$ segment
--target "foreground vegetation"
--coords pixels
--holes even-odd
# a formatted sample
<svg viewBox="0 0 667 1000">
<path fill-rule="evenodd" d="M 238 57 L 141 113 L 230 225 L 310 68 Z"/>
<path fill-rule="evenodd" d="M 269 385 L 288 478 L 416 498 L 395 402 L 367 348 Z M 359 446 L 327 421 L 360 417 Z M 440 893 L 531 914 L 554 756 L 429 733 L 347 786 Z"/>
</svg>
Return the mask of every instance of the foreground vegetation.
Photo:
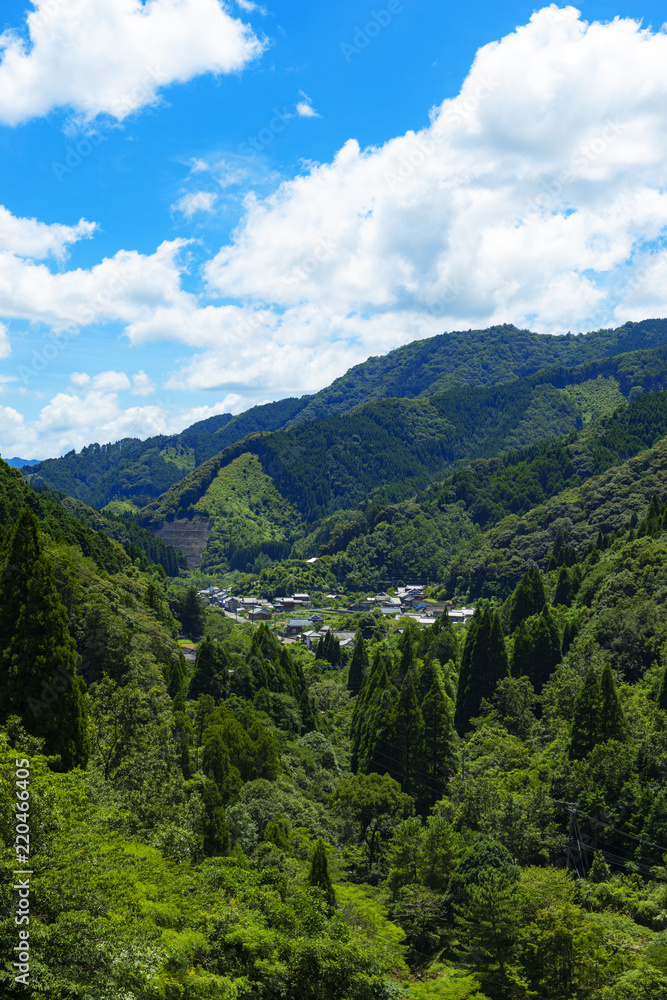
<svg viewBox="0 0 667 1000">
<path fill-rule="evenodd" d="M 284 649 L 266 626 L 239 625 L 199 606 L 194 589 L 168 587 L 164 571 L 91 530 L 77 542 L 72 516 L 31 491 L 5 466 L 1 471 L 4 557 L 0 579 L 2 815 L 2 993 L 20 996 L 10 955 L 17 941 L 13 805 L 15 758 L 30 760 L 31 994 L 40 1000 L 129 1000 L 276 997 L 351 1000 L 393 998 L 607 1000 L 667 997 L 667 620 L 667 503 L 649 496 L 631 524 L 592 539 L 545 525 L 550 542 L 539 562 L 525 562 L 518 586 L 481 603 L 466 630 L 453 628 L 445 616 L 423 631 L 408 621 L 361 615 L 352 661 L 341 671 L 304 650 Z M 194 665 L 185 662 L 176 636 L 184 621 L 203 636 Z M 656 457 L 642 460 L 650 482 L 661 477 Z M 241 486 L 244 465 L 223 489 Z"/>
</svg>

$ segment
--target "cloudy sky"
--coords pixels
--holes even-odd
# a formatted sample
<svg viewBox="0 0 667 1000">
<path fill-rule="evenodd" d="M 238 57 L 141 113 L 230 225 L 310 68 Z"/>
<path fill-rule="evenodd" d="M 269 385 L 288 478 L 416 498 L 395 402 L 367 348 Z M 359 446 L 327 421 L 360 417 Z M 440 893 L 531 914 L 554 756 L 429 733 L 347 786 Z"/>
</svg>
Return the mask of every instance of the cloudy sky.
<svg viewBox="0 0 667 1000">
<path fill-rule="evenodd" d="M 342 0 L 327 5 L 297 0 L 144 0 L 4 0 L 0 39 L 0 454 L 42 459 L 94 442 L 177 431 L 203 417 L 321 388 L 361 360 L 434 333 L 508 322 L 543 333 L 575 332 L 667 314 L 667 44 L 662 3 L 600 2 L 538 8 L 513 0 L 462 5 L 436 0 Z"/>
</svg>

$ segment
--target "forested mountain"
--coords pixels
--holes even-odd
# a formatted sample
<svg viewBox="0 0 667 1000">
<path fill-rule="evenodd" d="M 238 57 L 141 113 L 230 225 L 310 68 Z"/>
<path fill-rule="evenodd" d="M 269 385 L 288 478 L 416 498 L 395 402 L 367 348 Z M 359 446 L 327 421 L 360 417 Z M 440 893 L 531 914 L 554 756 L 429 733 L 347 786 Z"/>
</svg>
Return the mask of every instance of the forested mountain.
<svg viewBox="0 0 667 1000">
<path fill-rule="evenodd" d="M 667 348 L 625 354 L 569 369 L 553 369 L 490 388 L 457 388 L 422 399 L 386 399 L 368 404 L 347 415 L 321 418 L 268 434 L 251 435 L 194 470 L 141 512 L 142 523 L 157 529 L 164 521 L 200 516 L 211 519 L 212 533 L 203 555 L 202 568 L 208 571 L 261 568 L 263 558 L 285 558 L 294 543 L 311 532 L 313 524 L 337 512 L 371 509 L 410 498 L 466 460 L 487 459 L 580 429 L 596 415 L 610 414 L 627 398 L 667 386 Z M 485 527 L 490 517 L 477 498 L 469 502 L 474 521 Z M 539 503 L 546 495 L 542 487 L 522 493 L 524 506 Z M 590 470 L 602 470 L 603 455 L 613 454 L 601 442 Z"/>
<path fill-rule="evenodd" d="M 502 549 L 506 573 L 487 572 L 479 584 L 486 594 L 466 628 L 452 626 L 446 614 L 422 630 L 411 620 L 359 614 L 353 660 L 338 670 L 305 649 L 283 646 L 268 626 L 239 625 L 202 607 L 187 580 L 167 584 L 157 565 L 144 572 L 118 544 L 74 518 L 52 494 L 36 494 L 16 471 L 0 464 L 0 793 L 3 797 L 0 992 L 9 998 L 26 993 L 12 962 L 30 948 L 30 993 L 38 999 L 246 1000 L 281 996 L 295 1000 L 664 1000 L 667 996 L 667 622 L 667 393 L 646 393 L 561 439 L 467 466 L 408 502 L 334 517 L 320 527 L 332 552 L 319 562 L 355 557 L 351 547 L 365 538 L 384 559 L 380 538 L 403 520 L 413 534 L 400 558 L 406 558 L 428 523 L 449 526 L 452 550 L 465 521 L 456 579 L 437 573 L 437 586 L 450 598 L 473 567 L 494 566 Z M 262 497 L 260 460 L 245 453 L 224 468 L 216 498 L 225 507 L 241 492 L 275 521 L 294 516 L 280 492 Z M 30 886 L 29 938 L 16 945 L 16 801 L 28 803 Z M 200 639 L 194 663 L 186 663 L 176 641 L 180 621 Z M 486 531 L 470 517 L 473 506 L 487 511 Z M 344 536 L 360 517 L 368 524 L 351 539 Z"/>
<path fill-rule="evenodd" d="M 651 320 L 640 323 L 629 323 L 616 330 L 603 330 L 582 335 L 561 337 L 541 336 L 506 325 L 488 330 L 444 334 L 397 349 L 384 357 L 369 359 L 314 396 L 283 400 L 253 408 L 235 417 L 225 414 L 203 420 L 177 435 L 155 437 L 144 441 L 129 439 L 105 445 L 92 444 L 76 453 L 38 463 L 27 475 L 36 483 L 63 491 L 97 508 L 114 501 L 130 501 L 139 508 L 167 490 L 188 472 L 250 434 L 271 432 L 323 417 L 345 413 L 374 400 L 433 396 L 455 387 L 487 387 L 508 382 L 556 366 L 573 367 L 625 353 L 659 348 L 667 345 L 667 320 Z"/>
</svg>

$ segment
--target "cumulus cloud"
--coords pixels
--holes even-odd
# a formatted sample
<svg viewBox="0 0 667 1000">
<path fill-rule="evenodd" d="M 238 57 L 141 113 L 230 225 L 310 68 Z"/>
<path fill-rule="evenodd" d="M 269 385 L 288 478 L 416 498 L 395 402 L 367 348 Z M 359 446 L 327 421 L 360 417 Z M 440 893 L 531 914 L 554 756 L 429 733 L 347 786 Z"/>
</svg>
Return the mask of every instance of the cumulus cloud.
<svg viewBox="0 0 667 1000">
<path fill-rule="evenodd" d="M 101 443 L 113 442 L 126 437 L 146 437 L 178 433 L 195 422 L 225 412 L 239 412 L 241 397 L 231 393 L 216 405 L 187 407 L 177 405 L 170 396 L 163 398 L 151 405 L 125 407 L 122 394 L 130 388 L 130 379 L 125 373 L 109 371 L 93 376 L 82 373 L 73 373 L 69 390 L 58 393 L 43 406 L 34 420 L 30 421 L 12 407 L 0 407 L 0 438 L 3 455 L 20 455 L 43 458 L 56 456 L 74 448 L 78 449 L 94 441 Z M 132 381 L 136 384 L 144 373 L 140 372 Z"/>
<path fill-rule="evenodd" d="M 92 237 L 98 225 L 82 218 L 74 227 L 60 224 L 46 224 L 33 219 L 15 217 L 5 206 L 0 205 L 0 253 L 7 252 L 20 257 L 36 259 L 43 259 L 51 255 L 61 260 L 65 257 L 68 246 L 78 240 Z"/>
<path fill-rule="evenodd" d="M 667 35 L 643 29 L 633 20 L 586 24 L 575 9 L 550 7 L 535 13 L 527 24 L 500 41 L 481 48 L 459 95 L 432 110 L 429 126 L 365 151 L 351 138 L 332 161 L 285 183 L 267 200 L 252 199 L 233 243 L 223 248 L 205 268 L 211 291 L 274 309 L 279 324 L 289 325 L 296 309 L 307 304 L 319 314 L 312 320 L 324 334 L 336 314 L 341 337 L 350 323 L 369 346 L 376 316 L 404 320 L 406 327 L 437 325 L 440 329 L 510 320 L 548 333 L 583 327 L 609 305 L 614 272 L 637 266 L 637 248 L 660 237 L 667 223 L 667 195 L 663 193 L 667 130 Z"/>
<path fill-rule="evenodd" d="M 229 15 L 218 0 L 151 0 L 143 5 L 139 0 L 33 0 L 34 10 L 26 15 L 28 38 L 19 30 L 6 30 L 0 37 L 0 122 L 11 126 L 46 114 L 55 107 L 70 107 L 88 119 L 104 112 L 120 120 L 156 100 L 160 89 L 173 83 L 183 83 L 202 73 L 229 73 L 238 71 L 263 52 L 264 45 L 247 25 Z"/>
<path fill-rule="evenodd" d="M 364 150 L 351 138 L 330 162 L 316 165 L 263 198 L 250 194 L 234 237 L 204 267 L 205 290 L 198 296 L 182 287 L 183 258 L 193 251 L 184 240 L 164 242 L 152 255 L 123 250 L 91 268 L 52 273 L 46 263 L 20 257 L 15 247 L 0 253 L 0 314 L 62 328 L 96 322 L 118 322 L 132 347 L 174 341 L 192 350 L 168 380 L 169 391 L 213 389 L 252 401 L 318 389 L 363 358 L 442 331 L 510 322 L 546 333 L 584 329 L 667 313 L 667 257 L 661 245 L 667 229 L 667 76 L 667 34 L 646 29 L 629 19 L 587 24 L 573 7 L 537 11 L 527 25 L 479 51 L 459 94 L 433 109 L 426 127 Z M 156 426 L 158 404 L 132 409 L 137 426 Z M 192 161 L 192 176 L 212 172 L 214 159 Z M 119 429 L 117 413 L 103 426 Z"/>
<path fill-rule="evenodd" d="M 45 324 L 58 331 L 73 327 L 84 327 L 94 323 L 115 321 L 125 323 L 147 320 L 160 308 L 195 309 L 195 297 L 182 290 L 178 256 L 187 244 L 183 239 L 163 243 L 151 256 L 131 251 L 121 251 L 89 269 L 80 268 L 54 273 L 44 264 L 19 258 L 16 254 L 0 252 L 0 315 L 10 319 L 22 319 Z"/>
</svg>

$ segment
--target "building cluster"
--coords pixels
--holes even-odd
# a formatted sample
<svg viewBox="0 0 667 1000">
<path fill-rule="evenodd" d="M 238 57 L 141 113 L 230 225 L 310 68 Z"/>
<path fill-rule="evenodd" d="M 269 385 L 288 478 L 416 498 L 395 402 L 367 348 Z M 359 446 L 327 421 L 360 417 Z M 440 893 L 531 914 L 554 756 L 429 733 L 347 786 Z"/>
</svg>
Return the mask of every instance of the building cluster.
<svg viewBox="0 0 667 1000">
<path fill-rule="evenodd" d="M 252 622 L 275 621 L 283 643 L 288 644 L 302 642 L 313 652 L 325 632 L 331 631 L 343 650 L 354 647 L 355 632 L 337 630 L 325 624 L 321 611 L 333 614 L 347 614 L 379 610 L 384 615 L 398 615 L 410 618 L 421 626 L 432 625 L 445 611 L 453 623 L 464 624 L 475 612 L 470 608 L 453 609 L 448 602 L 425 601 L 422 586 L 399 586 L 393 596 L 382 591 L 345 606 L 345 595 L 338 593 L 326 594 L 326 601 L 336 606 L 313 610 L 310 595 L 305 593 L 276 598 L 272 603 L 256 597 L 237 597 L 213 585 L 199 592 L 199 596 L 206 600 L 209 606 L 237 619 L 243 619 Z M 286 620 L 277 618 L 286 614 L 294 615 Z"/>
</svg>

